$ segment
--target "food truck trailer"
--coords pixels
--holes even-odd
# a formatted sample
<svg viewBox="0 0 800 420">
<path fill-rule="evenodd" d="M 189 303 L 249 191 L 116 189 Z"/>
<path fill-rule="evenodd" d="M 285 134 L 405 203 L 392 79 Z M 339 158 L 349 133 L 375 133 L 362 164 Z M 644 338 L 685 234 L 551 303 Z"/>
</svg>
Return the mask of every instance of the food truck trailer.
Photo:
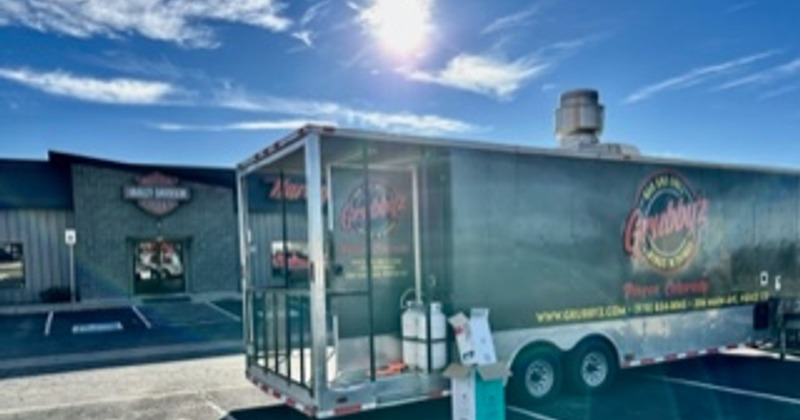
<svg viewBox="0 0 800 420">
<path fill-rule="evenodd" d="M 441 374 L 453 347 L 443 325 L 443 317 L 478 307 L 488 308 L 497 356 L 514 373 L 508 383 L 508 397 L 518 404 L 532 404 L 556 398 L 564 385 L 583 393 L 605 388 L 618 370 L 716 353 L 726 349 L 758 345 L 771 338 L 768 298 L 797 294 L 800 172 L 646 157 L 629 146 L 599 143 L 603 112 L 595 91 L 565 92 L 556 116 L 561 147 L 550 149 L 307 126 L 263 150 L 238 166 L 246 373 L 249 380 L 279 400 L 313 417 L 326 418 L 448 395 L 448 382 Z"/>
</svg>

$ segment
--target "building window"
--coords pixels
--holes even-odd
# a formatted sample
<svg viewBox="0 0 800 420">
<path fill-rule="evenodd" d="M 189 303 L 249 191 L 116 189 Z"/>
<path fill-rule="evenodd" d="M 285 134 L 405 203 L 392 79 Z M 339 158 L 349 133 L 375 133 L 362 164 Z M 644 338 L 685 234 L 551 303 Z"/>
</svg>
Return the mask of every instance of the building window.
<svg viewBox="0 0 800 420">
<path fill-rule="evenodd" d="M 143 240 L 136 243 L 134 249 L 134 293 L 147 295 L 158 294 L 185 293 L 185 267 L 184 242 L 177 240 L 158 240 Z"/>
<path fill-rule="evenodd" d="M 0 242 L 0 288 L 7 288 L 20 287 L 24 285 L 25 276 L 24 257 L 23 247 L 22 243 L 10 242 Z"/>
</svg>

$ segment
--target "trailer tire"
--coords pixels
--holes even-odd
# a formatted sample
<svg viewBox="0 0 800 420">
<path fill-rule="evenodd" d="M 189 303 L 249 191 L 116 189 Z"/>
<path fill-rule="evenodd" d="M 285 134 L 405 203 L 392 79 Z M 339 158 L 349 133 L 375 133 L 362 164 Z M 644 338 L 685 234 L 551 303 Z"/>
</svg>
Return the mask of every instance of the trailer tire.
<svg viewBox="0 0 800 420">
<path fill-rule="evenodd" d="M 615 354 L 611 347 L 604 341 L 596 339 L 591 339 L 582 342 L 568 353 L 566 360 L 566 376 L 571 389 L 578 393 L 587 394 L 600 391 L 608 387 L 613 381 L 618 369 L 618 365 Z"/>
<path fill-rule="evenodd" d="M 559 395 L 562 387 L 563 375 L 560 351 L 543 346 L 529 349 L 524 351 L 517 356 L 512 368 L 512 376 L 509 382 L 509 390 L 508 395 L 511 402 L 524 406 L 532 406 L 551 401 Z"/>
</svg>

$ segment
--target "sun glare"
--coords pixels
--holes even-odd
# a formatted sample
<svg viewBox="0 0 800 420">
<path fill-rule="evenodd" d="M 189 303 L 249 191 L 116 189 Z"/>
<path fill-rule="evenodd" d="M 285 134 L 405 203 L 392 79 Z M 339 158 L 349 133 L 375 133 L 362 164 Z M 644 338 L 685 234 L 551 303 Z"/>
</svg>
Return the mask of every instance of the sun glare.
<svg viewBox="0 0 800 420">
<path fill-rule="evenodd" d="M 373 0 L 372 5 L 361 11 L 361 18 L 367 25 L 385 49 L 392 53 L 405 56 L 421 53 L 431 32 L 432 26 L 430 21 L 432 0 Z"/>
</svg>

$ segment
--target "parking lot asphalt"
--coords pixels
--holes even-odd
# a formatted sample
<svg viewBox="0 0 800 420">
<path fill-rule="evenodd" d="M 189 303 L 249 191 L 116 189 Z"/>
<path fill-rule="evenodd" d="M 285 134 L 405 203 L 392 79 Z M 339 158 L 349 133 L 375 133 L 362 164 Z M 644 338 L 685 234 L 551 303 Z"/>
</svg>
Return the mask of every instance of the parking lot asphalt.
<svg viewBox="0 0 800 420">
<path fill-rule="evenodd" d="M 307 418 L 290 408 L 276 405 L 276 401 L 244 381 L 241 356 L 226 356 L 198 360 L 116 367 L 12 379 L 0 382 L 0 396 L 5 403 L 0 409 L 0 420 L 23 419 L 137 419 L 252 420 L 299 420 Z M 534 407 L 507 407 L 507 420 L 637 420 L 641 419 L 686 420 L 760 419 L 795 420 L 800 418 L 800 365 L 797 361 L 780 361 L 769 355 L 759 353 L 744 355 L 722 355 L 624 371 L 613 386 L 603 393 L 587 396 L 566 394 L 550 404 Z M 370 411 L 342 418 L 358 420 L 450 419 L 450 400 L 441 400 Z"/>
<path fill-rule="evenodd" d="M 669 420 L 775 419 L 784 420 L 800 420 L 800 363 L 793 361 L 780 361 L 767 354 L 754 355 L 729 355 L 682 361 L 653 367 L 622 371 L 613 387 L 599 394 L 586 396 L 566 394 L 550 404 L 534 407 L 507 406 L 507 420 L 535 419 L 540 420 L 636 420 L 640 419 Z M 450 419 L 450 400 L 441 400 L 431 402 L 367 412 L 346 418 L 356 420 L 423 419 L 444 420 Z M 300 420 L 306 417 L 286 407 L 275 406 L 262 408 L 249 408 L 232 412 L 227 420 L 254 420 L 266 418 L 275 419 Z"/>
<path fill-rule="evenodd" d="M 177 386 L 167 392 L 156 387 L 145 394 L 122 398 L 96 396 L 83 402 L 63 401 L 48 404 L 46 395 L 41 405 L 25 404 L 20 408 L 0 408 L 0 419 L 91 418 L 136 419 L 140 418 L 233 420 L 280 419 L 305 419 L 303 415 L 289 408 L 277 405 L 275 400 L 247 384 L 242 386 L 243 367 L 239 358 L 241 335 L 241 303 L 235 299 L 216 302 L 159 302 L 100 310 L 70 311 L 0 317 L 0 329 L 6 335 L 0 344 L 0 398 L 7 402 L 14 394 L 14 381 L 21 377 L 34 389 L 39 379 L 52 383 L 60 374 L 72 375 L 76 372 L 102 372 L 135 362 L 171 361 L 178 364 L 189 356 L 195 359 L 224 354 L 236 355 L 226 359 L 225 373 L 236 380 L 202 392 L 184 392 Z M 564 395 L 552 403 L 535 407 L 507 406 L 507 419 L 567 420 L 634 419 L 775 419 L 800 420 L 800 362 L 795 359 L 780 361 L 775 354 L 753 351 L 688 360 L 621 372 L 612 388 L 597 395 Z M 450 419 L 450 401 L 442 400 L 377 410 L 348 416 L 354 420 L 381 419 Z M 132 387 L 138 380 L 137 365 L 128 367 Z M 233 404 L 242 394 L 248 394 L 247 404 Z M 215 343 L 234 343 L 224 351 L 214 347 Z M 164 363 L 165 369 L 177 373 L 173 363 Z M 151 349 L 164 349 L 160 352 L 142 351 Z M 202 358 L 198 362 L 206 369 Z"/>
<path fill-rule="evenodd" d="M 0 378 L 5 377 L 115 362 L 128 362 L 137 359 L 178 358 L 181 353 L 202 355 L 239 352 L 241 348 L 241 309 L 235 310 L 238 300 L 228 299 L 219 302 L 157 302 L 103 309 L 79 309 L 65 308 L 45 313 L 14 315 L 0 315 L 0 331 L 4 332 L 0 344 Z M 159 349 L 159 351 L 141 351 Z"/>
</svg>

